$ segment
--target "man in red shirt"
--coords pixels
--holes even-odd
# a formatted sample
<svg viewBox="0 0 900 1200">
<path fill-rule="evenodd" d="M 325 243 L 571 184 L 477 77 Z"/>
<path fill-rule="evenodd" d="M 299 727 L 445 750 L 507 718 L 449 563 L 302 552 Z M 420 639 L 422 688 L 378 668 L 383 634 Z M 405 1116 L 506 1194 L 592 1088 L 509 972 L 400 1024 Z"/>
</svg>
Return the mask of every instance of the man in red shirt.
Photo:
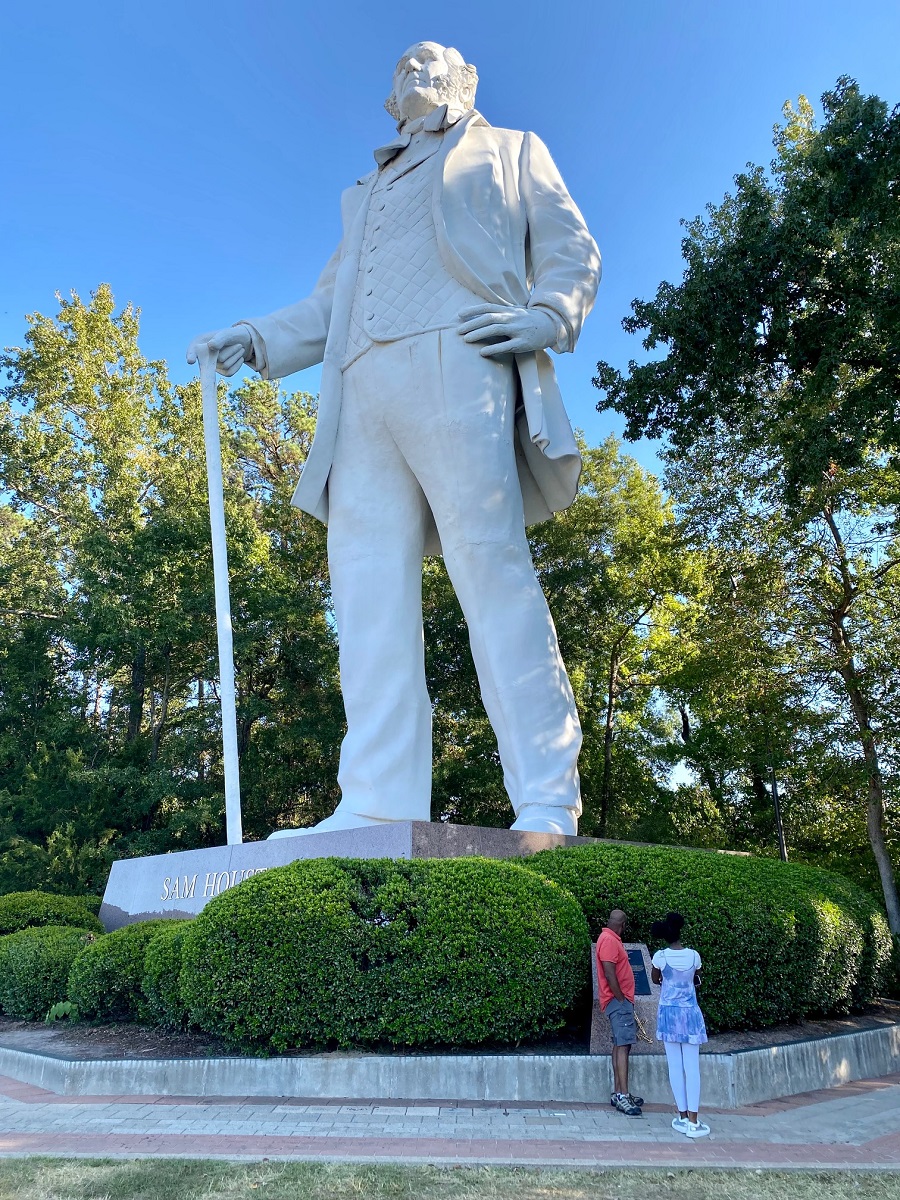
<svg viewBox="0 0 900 1200">
<path fill-rule="evenodd" d="M 612 1059 L 614 1078 L 614 1090 L 611 1096 L 611 1105 L 628 1116 L 640 1116 L 643 1099 L 631 1095 L 628 1089 L 628 1073 L 631 1046 L 637 1042 L 637 1034 L 634 1011 L 635 982 L 633 973 L 622 939 L 627 921 L 626 915 L 622 910 L 613 909 L 596 945 L 597 970 L 601 1009 L 609 1018 L 613 1042 Z"/>
</svg>

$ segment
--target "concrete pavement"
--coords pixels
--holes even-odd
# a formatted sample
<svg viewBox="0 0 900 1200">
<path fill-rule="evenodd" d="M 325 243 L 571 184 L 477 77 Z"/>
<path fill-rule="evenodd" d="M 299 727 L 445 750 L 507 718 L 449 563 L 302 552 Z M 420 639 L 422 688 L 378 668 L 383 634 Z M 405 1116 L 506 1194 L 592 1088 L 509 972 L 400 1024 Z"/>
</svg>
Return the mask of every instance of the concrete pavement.
<svg viewBox="0 0 900 1200">
<path fill-rule="evenodd" d="M 712 1128 L 712 1136 L 692 1143 L 671 1129 L 672 1110 L 648 1105 L 641 1119 L 624 1118 L 604 1104 L 541 1105 L 525 1103 L 317 1102 L 310 1098 L 63 1096 L 0 1076 L 0 1155 L 77 1155 L 95 1157 L 176 1156 L 239 1159 L 287 1159 L 565 1166 L 714 1166 L 900 1169 L 900 1073 L 889 1077 L 727 1111 L 705 1110 L 703 1115 Z"/>
</svg>

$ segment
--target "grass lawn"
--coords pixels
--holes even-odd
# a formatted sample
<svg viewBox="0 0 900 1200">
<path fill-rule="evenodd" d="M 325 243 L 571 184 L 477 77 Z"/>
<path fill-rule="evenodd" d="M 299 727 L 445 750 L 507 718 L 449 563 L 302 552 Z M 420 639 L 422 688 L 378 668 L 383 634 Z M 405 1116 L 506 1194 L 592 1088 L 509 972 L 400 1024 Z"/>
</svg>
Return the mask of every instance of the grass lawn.
<svg viewBox="0 0 900 1200">
<path fill-rule="evenodd" d="M 645 1200 L 656 1197 L 684 1200 L 786 1200 L 900 1200 L 900 1174 L 866 1173 L 685 1170 L 613 1170 L 605 1172 L 488 1168 L 452 1168 L 281 1163 L 246 1164 L 215 1161 L 149 1160 L 118 1161 L 26 1158 L 0 1160 L 0 1200 L 175 1200 L 214 1200 L 259 1194 L 269 1200 L 387 1200 L 404 1197 L 413 1200 Z"/>
</svg>

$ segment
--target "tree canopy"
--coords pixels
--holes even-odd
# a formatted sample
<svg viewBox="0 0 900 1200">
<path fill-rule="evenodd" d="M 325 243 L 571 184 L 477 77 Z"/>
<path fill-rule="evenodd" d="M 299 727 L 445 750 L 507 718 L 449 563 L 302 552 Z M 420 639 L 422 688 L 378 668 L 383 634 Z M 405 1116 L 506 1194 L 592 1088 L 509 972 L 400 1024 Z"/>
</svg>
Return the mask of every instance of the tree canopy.
<svg viewBox="0 0 900 1200">
<path fill-rule="evenodd" d="M 643 335 L 644 350 L 665 356 L 629 365 L 626 374 L 601 361 L 594 383 L 605 395 L 598 407 L 624 413 L 629 437 L 646 435 L 664 438 L 665 481 L 689 546 L 716 561 L 722 580 L 713 626 L 700 621 L 701 641 L 710 638 L 725 662 L 735 635 L 750 638 L 753 656 L 732 672 L 732 705 L 749 738 L 762 737 L 770 775 L 779 761 L 798 820 L 817 825 L 816 804 L 846 831 L 849 809 L 856 807 L 855 828 L 864 822 L 893 931 L 900 934 L 900 909 L 892 861 L 898 807 L 896 683 L 898 672 L 900 445 L 900 114 L 844 77 L 822 99 L 824 120 L 818 126 L 806 98 L 786 106 L 770 173 L 753 166 L 735 179 L 735 192 L 690 223 L 682 247 L 686 270 L 680 284 L 662 283 L 652 301 L 635 301 L 624 328 Z M 702 728 L 709 701 L 727 702 L 717 686 L 693 706 Z M 762 798 L 765 772 L 758 772 L 757 791 Z"/>
</svg>

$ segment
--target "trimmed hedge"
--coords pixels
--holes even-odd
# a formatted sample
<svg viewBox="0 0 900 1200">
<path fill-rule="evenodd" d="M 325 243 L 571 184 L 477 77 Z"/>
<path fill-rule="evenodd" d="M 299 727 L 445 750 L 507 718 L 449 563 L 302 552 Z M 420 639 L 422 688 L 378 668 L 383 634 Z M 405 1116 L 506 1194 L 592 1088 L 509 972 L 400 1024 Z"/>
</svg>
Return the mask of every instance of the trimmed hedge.
<svg viewBox="0 0 900 1200">
<path fill-rule="evenodd" d="M 52 1005 L 66 998 L 68 977 L 72 963 L 94 937 L 91 932 L 71 926 L 39 926 L 0 937 L 0 1007 L 5 1015 L 17 1019 L 30 1020 L 44 1018 Z"/>
<path fill-rule="evenodd" d="M 469 858 L 453 860 L 303 860 L 262 873 L 213 899 L 185 931 L 181 992 L 193 1023 L 235 1046 L 280 1051 L 295 1047 L 474 1045 L 532 1040 L 558 1029 L 586 984 L 589 943 L 588 924 L 574 899 L 554 884 L 514 863 Z"/>
<path fill-rule="evenodd" d="M 0 936 L 35 926 L 74 926 L 99 934 L 103 934 L 103 928 L 98 919 L 88 908 L 84 899 L 80 897 L 56 895 L 40 891 L 13 892 L 0 897 Z"/>
<path fill-rule="evenodd" d="M 93 1020 L 116 1021 L 144 1020 L 148 1014 L 141 985 L 144 974 L 144 962 L 147 945 L 170 920 L 161 919 L 130 924 L 106 935 L 84 949 L 72 964 L 68 980 L 68 997 L 76 1006 L 81 1017 Z"/>
<path fill-rule="evenodd" d="M 147 944 L 144 962 L 142 989 L 146 1004 L 146 1016 L 154 1024 L 173 1029 L 185 1028 L 188 1014 L 180 993 L 180 978 L 182 963 L 183 944 L 187 926 L 187 922 L 168 919 Z"/>
<path fill-rule="evenodd" d="M 650 925 L 672 909 L 686 916 L 685 943 L 697 949 L 704 961 L 701 1002 L 710 1029 L 755 1028 L 811 1016 L 844 1014 L 875 999 L 888 978 L 892 937 L 876 899 L 840 875 L 821 869 L 769 859 L 663 847 L 606 843 L 540 852 L 523 861 L 523 866 L 553 880 L 571 892 L 580 903 L 595 939 L 613 907 L 622 907 L 629 916 L 628 940 L 650 942 Z"/>
</svg>

